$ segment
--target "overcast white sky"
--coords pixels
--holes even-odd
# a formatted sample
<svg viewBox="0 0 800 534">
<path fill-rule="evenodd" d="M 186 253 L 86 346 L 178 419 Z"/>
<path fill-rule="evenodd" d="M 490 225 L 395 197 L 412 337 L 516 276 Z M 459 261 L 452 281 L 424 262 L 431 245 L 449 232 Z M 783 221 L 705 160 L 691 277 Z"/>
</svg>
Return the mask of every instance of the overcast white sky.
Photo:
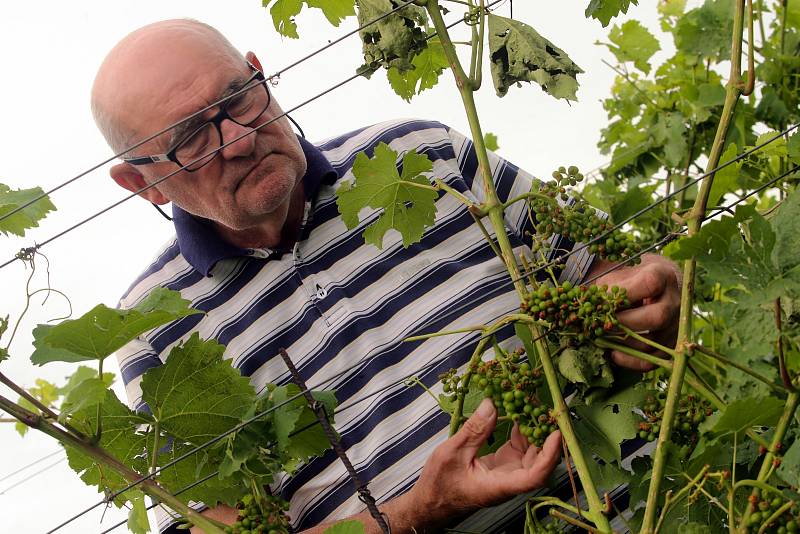
<svg viewBox="0 0 800 534">
<path fill-rule="evenodd" d="M 39 185 L 47 189 L 112 155 L 91 121 L 88 95 L 95 71 L 105 54 L 119 38 L 138 27 L 157 20 L 190 16 L 218 27 L 241 51 L 254 50 L 269 74 L 356 26 L 354 17 L 337 29 L 315 12 L 304 12 L 298 19 L 301 41 L 282 39 L 273 29 L 271 18 L 259 0 L 171 0 L 62 1 L 46 0 L 35 2 L 3 2 L 0 6 L 0 64 L 5 82 L 0 85 L 3 121 L 0 127 L 0 181 L 15 188 Z M 586 170 L 605 162 L 595 146 L 606 117 L 599 100 L 606 96 L 614 74 L 600 60 L 612 58 L 606 49 L 593 44 L 608 34 L 597 21 L 585 19 L 582 12 L 589 0 L 566 2 L 515 1 L 514 17 L 530 24 L 564 50 L 587 72 L 580 76 L 579 103 L 556 102 L 536 87 L 513 88 L 503 100 L 496 98 L 488 73 L 477 99 L 484 129 L 498 134 L 502 155 L 539 176 L 548 176 L 556 166 L 575 164 Z M 111 306 L 172 232 L 171 225 L 140 199 L 133 200 L 42 249 L 50 260 L 52 286 L 68 294 L 78 316 L 100 301 Z M 407 104 L 393 93 L 381 73 L 369 81 L 361 79 L 292 114 L 312 141 L 391 118 L 416 117 L 440 120 L 468 134 L 467 122 L 448 73 L 440 85 Z M 0 523 L 4 532 L 44 532 L 99 498 L 62 463 L 18 487 L 2 492 L 22 478 L 18 476 L 0 481 Z M 59 210 L 23 239 L 0 238 L 0 264 L 21 248 L 43 240 L 125 195 L 102 169 L 51 196 Z M 285 110 L 352 74 L 362 61 L 358 39 L 354 37 L 283 75 L 273 93 Z M 40 369 L 29 362 L 33 326 L 64 314 L 67 308 L 54 294 L 43 308 L 37 299 L 12 346 L 12 359 L 3 363 L 3 372 L 24 386 L 32 385 L 38 376 L 60 384 L 75 366 L 54 364 Z M 31 433 L 22 440 L 9 425 L 0 425 L 0 477 L 59 448 L 51 439 Z M 16 318 L 24 303 L 25 268 L 19 262 L 0 271 L 1 313 Z M 100 527 L 101 508 L 63 529 L 63 533 L 99 532 L 125 515 L 110 509 Z M 630 10 L 657 35 L 655 1 Z M 28 475 L 58 459 L 58 455 L 21 475 Z M 116 362 L 110 357 L 105 369 L 116 372 Z M 497 10 L 500 15 L 508 15 L 508 3 Z M 42 287 L 45 278 L 39 276 L 33 287 Z"/>
</svg>

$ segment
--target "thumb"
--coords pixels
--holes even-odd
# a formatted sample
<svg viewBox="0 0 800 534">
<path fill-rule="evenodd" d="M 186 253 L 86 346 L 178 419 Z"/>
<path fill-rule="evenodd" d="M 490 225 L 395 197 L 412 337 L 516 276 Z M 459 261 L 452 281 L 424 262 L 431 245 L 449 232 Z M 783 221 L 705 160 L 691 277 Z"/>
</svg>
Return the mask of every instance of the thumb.
<svg viewBox="0 0 800 534">
<path fill-rule="evenodd" d="M 478 451 L 488 438 L 495 428 L 496 418 L 497 414 L 493 403 L 491 399 L 485 398 L 474 413 L 451 439 L 452 446 L 456 449 L 456 454 L 467 463 L 477 456 Z"/>
</svg>

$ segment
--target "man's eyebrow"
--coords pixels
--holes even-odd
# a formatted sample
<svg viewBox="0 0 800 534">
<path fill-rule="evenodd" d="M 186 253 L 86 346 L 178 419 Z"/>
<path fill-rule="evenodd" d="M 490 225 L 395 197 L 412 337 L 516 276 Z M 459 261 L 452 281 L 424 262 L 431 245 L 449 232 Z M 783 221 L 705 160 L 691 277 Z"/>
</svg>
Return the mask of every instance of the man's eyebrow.
<svg viewBox="0 0 800 534">
<path fill-rule="evenodd" d="M 186 135 L 202 125 L 206 120 L 202 114 L 183 122 L 174 128 L 171 135 L 168 146 L 172 147 Z M 212 100 L 215 102 L 225 99 L 245 86 L 246 78 L 238 78 L 231 81 L 226 88 L 218 97 Z"/>
</svg>

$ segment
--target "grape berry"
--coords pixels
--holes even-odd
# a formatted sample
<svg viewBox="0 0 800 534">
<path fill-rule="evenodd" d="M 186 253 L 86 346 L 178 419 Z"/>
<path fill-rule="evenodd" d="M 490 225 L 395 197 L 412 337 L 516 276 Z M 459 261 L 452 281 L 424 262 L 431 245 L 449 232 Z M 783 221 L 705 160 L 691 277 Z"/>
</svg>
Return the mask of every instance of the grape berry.
<svg viewBox="0 0 800 534">
<path fill-rule="evenodd" d="M 688 395 L 680 400 L 672 433 L 670 437 L 672 442 L 682 447 L 682 454 L 687 457 L 699 438 L 698 426 L 709 416 L 714 412 L 710 403 L 693 395 Z M 653 442 L 658 436 L 664 412 L 666 395 L 663 391 L 657 394 L 648 396 L 642 410 L 645 416 L 645 421 L 639 423 L 638 429 L 640 438 Z"/>
<path fill-rule="evenodd" d="M 751 497 L 751 509 L 752 513 L 749 518 L 747 528 L 747 532 L 757 533 L 771 516 L 780 508 L 785 505 L 788 501 L 781 497 L 773 494 L 764 494 L 767 492 L 762 492 L 761 496 Z M 792 533 L 800 531 L 800 518 L 798 518 L 798 511 L 793 504 L 792 507 L 787 509 L 776 518 L 767 524 L 763 532 L 770 534 L 781 534 Z"/>
<path fill-rule="evenodd" d="M 225 528 L 226 534 L 288 534 L 290 530 L 289 520 L 286 514 L 289 504 L 278 496 L 267 495 L 260 506 L 249 496 L 237 505 L 239 514 L 235 523 Z"/>
</svg>

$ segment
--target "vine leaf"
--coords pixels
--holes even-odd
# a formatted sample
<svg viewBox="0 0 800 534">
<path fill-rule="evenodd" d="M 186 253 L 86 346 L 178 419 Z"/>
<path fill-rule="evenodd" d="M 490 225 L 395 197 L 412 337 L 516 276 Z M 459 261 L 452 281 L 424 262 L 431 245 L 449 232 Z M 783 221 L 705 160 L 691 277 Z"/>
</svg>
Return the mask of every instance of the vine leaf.
<svg viewBox="0 0 800 534">
<path fill-rule="evenodd" d="M 635 67 L 646 74 L 650 72 L 649 60 L 660 48 L 658 40 L 639 22 L 635 20 L 628 20 L 621 27 L 614 25 L 609 34 L 609 38 L 612 44 L 605 44 L 620 63 L 633 62 Z"/>
<path fill-rule="evenodd" d="M 497 135 L 491 132 L 486 132 L 484 135 L 484 143 L 487 149 L 494 152 L 500 149 Z"/>
<path fill-rule="evenodd" d="M 231 362 L 223 358 L 224 346 L 212 340 L 202 341 L 196 332 L 186 342 L 173 348 L 163 365 L 149 369 L 141 381 L 142 399 L 147 404 L 162 430 L 176 437 L 194 444 L 200 444 L 225 432 L 242 421 L 242 416 L 255 404 L 255 391 L 247 378 L 242 376 L 239 371 L 231 366 Z"/>
<path fill-rule="evenodd" d="M 320 9 L 331 24 L 338 27 L 342 20 L 355 14 L 355 0 L 275 0 L 270 10 L 275 29 L 282 35 L 291 38 L 299 38 L 294 18 L 301 12 L 304 2 L 308 7 Z M 262 0 L 262 5 L 267 8 L 273 0 Z"/>
<path fill-rule="evenodd" d="M 186 316 L 202 312 L 189 307 L 189 301 L 182 298 L 179 292 L 157 287 L 136 306 L 128 310 L 113 309 L 100 304 L 79 318 L 65 321 L 55 326 L 39 324 L 33 331 L 35 352 L 30 356 L 33 363 L 39 365 L 54 361 L 76 362 L 94 360 L 102 360 L 142 333 L 164 324 Z"/>
<path fill-rule="evenodd" d="M 246 484 L 231 484 L 231 480 L 216 475 L 197 485 L 193 484 L 216 471 L 219 466 L 223 465 L 223 460 L 220 448 L 210 447 L 194 453 L 172 465 L 162 470 L 158 476 L 158 481 L 173 493 L 183 490 L 177 497 L 186 503 L 190 501 L 201 502 L 211 506 L 221 503 L 234 506 L 239 499 L 249 492 Z M 174 439 L 170 444 L 159 452 L 159 465 L 164 465 L 190 452 L 195 446 L 177 443 Z"/>
<path fill-rule="evenodd" d="M 489 45 L 491 61 L 491 70 L 495 88 L 498 96 L 504 96 L 511 85 L 520 82 L 537 82 L 544 91 L 556 98 L 575 100 L 578 87 L 576 76 L 583 71 L 560 49 L 543 37 L 530 26 L 515 20 L 489 14 L 488 19 Z"/>
<path fill-rule="evenodd" d="M 139 490 L 131 490 L 126 493 L 128 499 L 132 505 L 128 515 L 127 528 L 134 534 L 146 534 L 151 531 L 145 503 L 144 493 Z"/>
<path fill-rule="evenodd" d="M 700 430 L 718 435 L 723 435 L 741 432 L 755 426 L 772 426 L 776 424 L 784 408 L 784 401 L 774 397 L 766 397 L 762 398 L 746 398 L 733 401 L 723 411 L 713 415 L 701 424 Z"/>
<path fill-rule="evenodd" d="M 341 521 L 327 528 L 323 532 L 323 534 L 364 534 L 365 531 L 363 523 L 357 520 L 344 520 L 346 521 Z"/>
<path fill-rule="evenodd" d="M 795 487 L 800 486 L 800 441 L 795 440 L 783 456 L 781 463 L 776 472 L 776 474 L 788 484 Z"/>
<path fill-rule="evenodd" d="M 95 376 L 82 381 L 70 390 L 60 408 L 59 420 L 64 421 L 68 415 L 82 409 L 98 405 L 104 400 L 107 387 L 106 382 L 100 378 Z"/>
<path fill-rule="evenodd" d="M 582 391 L 594 387 L 607 388 L 614 382 L 614 376 L 609 363 L 604 356 L 604 350 L 596 347 L 588 347 L 580 350 L 569 348 L 563 351 L 559 357 L 557 363 L 559 372 L 570 382 L 578 385 Z"/>
<path fill-rule="evenodd" d="M 107 389 L 99 411 L 102 421 L 102 435 L 98 445 L 118 460 L 139 473 L 146 472 L 146 465 L 142 454 L 146 449 L 147 436 L 137 430 L 139 426 L 152 424 L 152 419 L 146 414 L 133 412 L 118 399 L 112 390 Z M 101 493 L 107 488 L 114 492 L 127 485 L 127 481 L 115 472 L 100 466 L 90 457 L 75 448 L 66 446 L 67 456 L 69 465 L 87 485 L 96 485 Z M 81 409 L 70 416 L 70 423 L 89 436 L 95 432 L 97 422 L 97 409 L 93 406 Z M 119 507 L 125 502 L 126 497 L 120 496 L 114 501 Z"/>
<path fill-rule="evenodd" d="M 52 406 L 57 400 L 59 396 L 58 388 L 53 384 L 38 377 L 35 381 L 36 385 L 28 388 L 28 392 L 42 404 L 46 406 Z M 37 414 L 41 413 L 37 406 L 36 406 L 26 398 L 20 397 L 17 404 L 31 412 Z M 23 438 L 27 432 L 29 427 L 18 420 L 15 424 L 15 429 Z"/>
<path fill-rule="evenodd" d="M 38 222 L 50 212 L 56 209 L 48 197 L 44 197 L 11 216 L 0 221 L 0 233 L 5 235 L 12 234 L 19 236 L 24 236 L 26 230 L 38 226 Z M 43 190 L 39 187 L 24 189 L 13 190 L 5 184 L 0 183 L 0 218 L 22 205 L 43 194 Z"/>
<path fill-rule="evenodd" d="M 714 206 L 718 205 L 725 194 L 734 191 L 737 187 L 740 170 L 742 166 L 742 159 L 723 168 L 715 173 L 708 199 L 708 206 Z M 725 163 L 734 160 L 738 153 L 737 145 L 731 142 L 725 150 L 720 158 L 721 163 Z"/>
<path fill-rule="evenodd" d="M 632 411 L 637 407 L 642 405 L 648 393 L 644 390 L 630 387 L 612 393 L 604 399 L 594 401 L 590 407 L 582 404 L 575 407 L 576 412 L 580 418 L 575 425 L 575 430 L 580 441 L 588 446 L 590 450 L 606 462 L 621 462 L 621 455 L 620 444 L 625 440 L 634 438 L 637 433 L 637 424 L 642 418 Z"/>
<path fill-rule="evenodd" d="M 414 56 L 411 62 L 412 68 L 404 71 L 394 66 L 390 67 L 387 73 L 387 78 L 393 90 L 406 101 L 410 101 L 412 97 L 434 87 L 438 83 L 439 77 L 444 70 L 450 66 L 438 37 L 429 41 L 425 47 Z"/>
<path fill-rule="evenodd" d="M 393 67 L 400 73 L 415 69 L 412 61 L 416 54 L 426 47 L 426 36 L 427 15 L 423 8 L 413 5 L 408 5 L 359 31 L 365 63 L 358 71 L 366 74 L 374 72 L 377 68 L 382 67 L 389 69 Z M 400 4 L 400 0 L 359 0 L 357 14 L 359 26 L 364 26 L 391 11 Z"/>
<path fill-rule="evenodd" d="M 707 0 L 701 7 L 691 10 L 681 17 L 673 30 L 676 46 L 679 51 L 684 53 L 687 57 L 708 58 L 719 60 L 729 59 L 730 51 L 730 37 L 732 33 L 733 17 L 733 4 L 724 0 Z"/>
<path fill-rule="evenodd" d="M 585 11 L 586 18 L 593 18 L 601 22 L 602 26 L 606 27 L 612 18 L 616 17 L 620 12 L 626 14 L 631 4 L 638 5 L 638 0 L 591 0 Z"/>
<path fill-rule="evenodd" d="M 382 248 L 384 234 L 391 228 L 401 233 L 404 248 L 421 240 L 425 228 L 434 223 L 438 193 L 430 188 L 430 182 L 424 174 L 432 171 L 432 163 L 427 156 L 411 151 L 404 154 L 402 161 L 402 174 L 398 171 L 397 164 L 398 154 L 383 142 L 375 148 L 372 159 L 362 152 L 357 155 L 353 167 L 354 183 L 346 182 L 337 190 L 337 205 L 347 228 L 353 230 L 359 223 L 359 213 L 364 208 L 383 209 L 383 213 L 364 230 L 364 237 L 366 242 Z"/>
<path fill-rule="evenodd" d="M 273 418 L 278 436 L 279 447 L 293 460 L 290 464 L 296 465 L 307 460 L 308 458 L 322 454 L 330 445 L 322 427 L 317 423 L 317 417 L 314 411 L 309 407 L 305 398 L 299 395 L 300 391 L 299 387 L 293 384 L 277 387 L 270 394 L 271 402 L 278 407 L 274 413 Z M 336 398 L 332 392 L 315 391 L 311 393 L 324 408 L 330 419 L 337 404 Z M 300 429 L 305 429 L 293 435 L 290 434 Z M 292 397 L 297 397 L 290 401 L 285 402 Z"/>
</svg>

